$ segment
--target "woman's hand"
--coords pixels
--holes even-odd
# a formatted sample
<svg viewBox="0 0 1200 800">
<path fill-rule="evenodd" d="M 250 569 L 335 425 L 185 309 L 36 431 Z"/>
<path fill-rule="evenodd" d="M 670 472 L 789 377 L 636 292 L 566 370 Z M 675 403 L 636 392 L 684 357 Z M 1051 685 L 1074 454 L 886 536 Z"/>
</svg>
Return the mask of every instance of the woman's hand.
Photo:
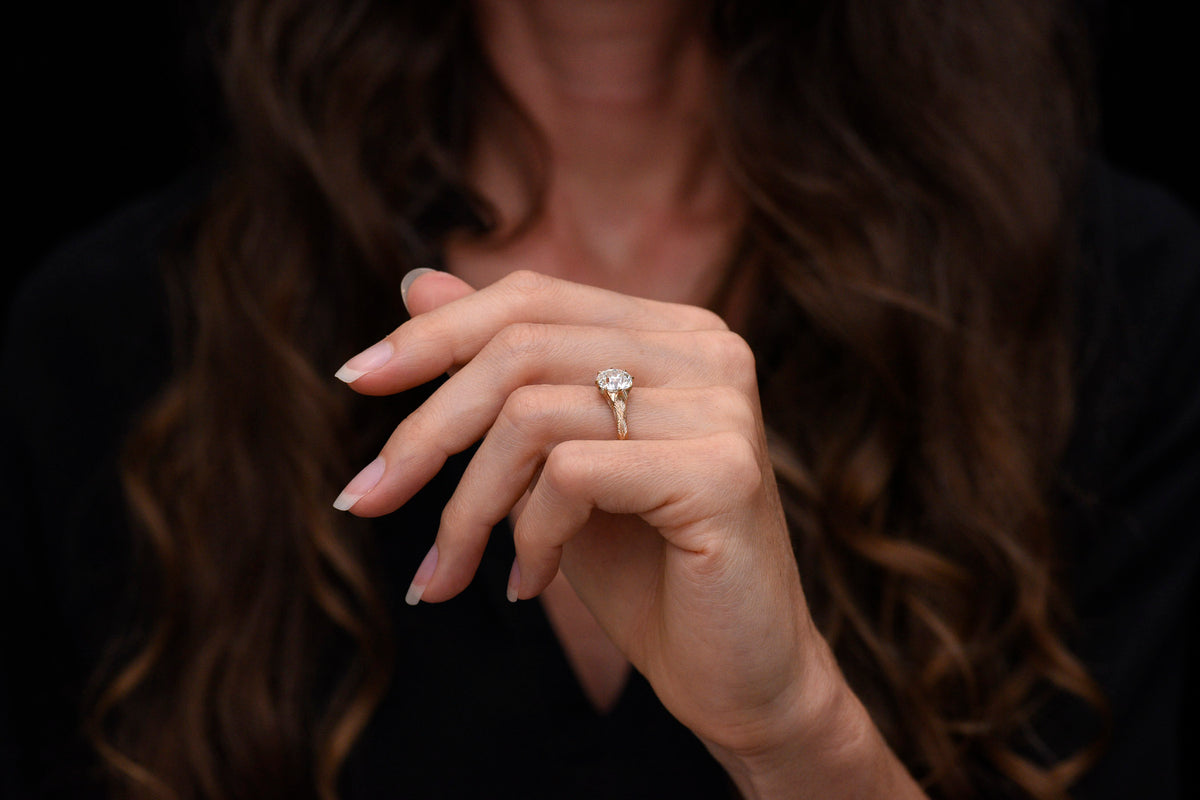
<svg viewBox="0 0 1200 800">
<path fill-rule="evenodd" d="M 449 456 L 483 440 L 443 513 L 435 544 L 413 580 L 410 602 L 448 600 L 471 582 L 494 524 L 513 515 L 516 557 L 509 586 L 510 599 L 535 597 L 560 570 L 618 648 L 649 681 L 668 710 L 703 739 L 734 774 L 775 767 L 784 753 L 828 751 L 833 728 L 838 749 L 861 736 L 862 716 L 808 614 L 768 456 L 751 350 L 714 314 L 702 309 L 635 298 L 530 273 L 515 273 L 478 292 L 446 272 L 417 275 L 405 297 L 414 318 L 338 372 L 357 391 L 377 396 L 410 389 L 449 371 L 454 374 L 396 429 L 378 458 L 353 480 L 335 504 L 361 516 L 376 516 L 396 510 L 433 477 Z M 613 415 L 594 382 L 598 370 L 620 366 L 636 378 L 628 400 L 628 440 L 618 441 Z"/>
</svg>

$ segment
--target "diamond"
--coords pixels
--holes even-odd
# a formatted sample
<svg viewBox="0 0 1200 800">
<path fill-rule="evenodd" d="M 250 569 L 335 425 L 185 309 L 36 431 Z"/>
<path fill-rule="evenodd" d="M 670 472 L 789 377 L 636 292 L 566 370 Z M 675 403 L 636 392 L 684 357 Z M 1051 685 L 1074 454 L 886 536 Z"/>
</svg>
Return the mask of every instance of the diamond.
<svg viewBox="0 0 1200 800">
<path fill-rule="evenodd" d="M 626 391 L 632 387 L 633 383 L 633 379 L 631 375 L 623 369 L 615 368 L 609 368 L 599 372 L 596 378 L 596 384 L 602 391 L 615 393 Z"/>
</svg>

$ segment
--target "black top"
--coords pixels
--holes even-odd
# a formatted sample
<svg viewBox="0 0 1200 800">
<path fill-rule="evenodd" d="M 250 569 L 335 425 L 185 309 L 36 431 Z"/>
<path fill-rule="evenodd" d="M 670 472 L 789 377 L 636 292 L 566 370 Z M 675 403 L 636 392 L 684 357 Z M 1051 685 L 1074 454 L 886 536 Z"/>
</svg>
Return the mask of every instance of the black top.
<svg viewBox="0 0 1200 800">
<path fill-rule="evenodd" d="M 1192 797 L 1197 767 L 1183 763 L 1184 748 L 1196 749 L 1195 640 L 1189 602 L 1195 599 L 1200 550 L 1200 228 L 1168 196 L 1101 168 L 1090 185 L 1086 232 L 1089 256 L 1079 291 L 1081 314 L 1077 428 L 1063 472 L 1073 487 L 1069 516 L 1081 653 L 1111 696 L 1116 733 L 1108 756 L 1079 789 L 1079 799 Z M 123 434 L 169 370 L 169 335 L 157 264 L 163 234 L 200 195 L 202 183 L 186 182 L 113 218 L 61 250 L 29 281 L 13 306 L 3 356 L 0 517 L 0 616 L 0 797 L 98 797 L 94 759 L 77 731 L 81 695 L 119 615 L 128 542 L 113 458 Z M 344 797 L 730 797 L 728 780 L 696 739 L 665 712 L 636 673 L 611 714 L 595 714 L 577 683 L 538 602 L 504 601 L 512 541 L 494 535 L 478 577 L 460 597 L 441 605 L 393 606 L 401 651 L 393 687 L 346 764 Z M 384 566 L 401 595 L 432 539 L 441 508 L 464 466 L 460 458 L 399 513 L 378 521 Z M 1088 723 L 1065 708 L 1047 735 Z M 407 533 L 394 532 L 400 515 Z"/>
</svg>

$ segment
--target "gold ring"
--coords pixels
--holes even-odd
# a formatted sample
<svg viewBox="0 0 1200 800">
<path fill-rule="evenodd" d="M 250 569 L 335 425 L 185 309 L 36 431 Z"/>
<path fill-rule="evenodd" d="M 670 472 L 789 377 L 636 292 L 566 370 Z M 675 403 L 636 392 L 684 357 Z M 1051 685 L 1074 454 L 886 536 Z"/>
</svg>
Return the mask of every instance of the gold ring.
<svg viewBox="0 0 1200 800">
<path fill-rule="evenodd" d="M 617 436 L 619 440 L 627 439 L 626 407 L 628 400 L 628 393 L 633 384 L 633 378 L 627 371 L 617 368 L 608 368 L 600 371 L 596 377 L 596 384 L 612 410 L 616 422 Z"/>
</svg>

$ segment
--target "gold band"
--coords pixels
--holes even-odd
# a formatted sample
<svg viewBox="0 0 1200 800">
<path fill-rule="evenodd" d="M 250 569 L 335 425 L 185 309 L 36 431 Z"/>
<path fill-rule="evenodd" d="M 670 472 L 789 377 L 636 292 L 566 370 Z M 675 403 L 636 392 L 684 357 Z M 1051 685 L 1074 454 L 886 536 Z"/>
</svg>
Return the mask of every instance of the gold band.
<svg viewBox="0 0 1200 800">
<path fill-rule="evenodd" d="M 617 437 L 620 441 L 627 439 L 627 423 L 625 415 L 627 400 L 627 392 L 622 392 L 618 393 L 606 393 L 606 397 L 613 412 L 616 423 Z"/>
</svg>

